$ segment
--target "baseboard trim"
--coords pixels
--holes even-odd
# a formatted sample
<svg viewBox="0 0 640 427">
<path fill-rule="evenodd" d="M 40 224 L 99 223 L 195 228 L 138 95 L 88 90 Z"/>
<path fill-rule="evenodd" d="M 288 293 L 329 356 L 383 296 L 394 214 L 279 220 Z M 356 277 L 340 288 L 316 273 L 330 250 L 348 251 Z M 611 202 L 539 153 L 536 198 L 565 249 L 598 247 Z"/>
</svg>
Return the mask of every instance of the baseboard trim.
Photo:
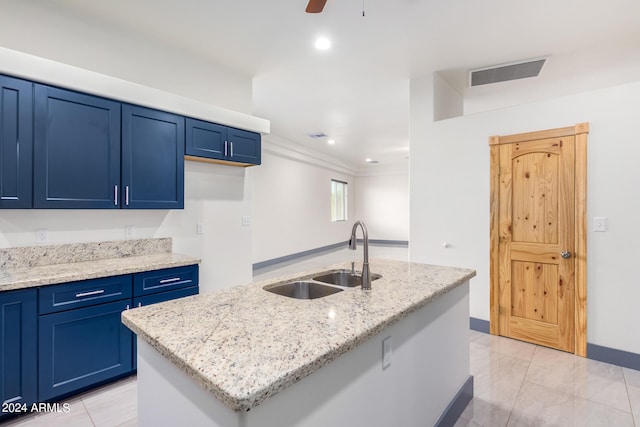
<svg viewBox="0 0 640 427">
<path fill-rule="evenodd" d="M 612 364 L 636 370 L 640 370 L 640 354 L 625 351 L 598 345 L 589 343 L 587 343 L 587 358 Z"/>
<path fill-rule="evenodd" d="M 386 246 L 403 247 L 407 247 L 409 246 L 409 242 L 405 240 L 394 240 L 374 239 L 370 239 L 369 244 L 373 245 Z M 362 244 L 364 240 L 360 239 L 357 239 L 358 244 Z"/>
<path fill-rule="evenodd" d="M 338 249 L 348 247 L 348 241 L 346 241 L 337 243 L 304 251 L 276 258 L 252 264 L 253 271 L 272 266 L 282 263 L 296 260 L 305 257 L 317 255 L 321 253 L 328 252 Z M 389 246 L 404 247 L 408 247 L 408 241 L 396 240 L 368 240 L 371 245 Z M 357 241 L 361 243 L 362 239 Z"/>
<path fill-rule="evenodd" d="M 304 251 L 280 257 L 256 263 L 254 263 L 252 267 L 254 271 L 260 269 L 282 263 L 313 255 L 316 255 L 321 253 L 326 252 L 332 251 L 339 248 L 345 248 L 348 246 L 348 242 L 346 241 Z"/>
<path fill-rule="evenodd" d="M 640 354 L 625 351 L 589 343 L 587 343 L 587 358 L 590 359 L 608 363 L 619 366 L 636 370 L 640 370 Z M 486 333 L 490 333 L 489 321 L 472 317 L 470 317 L 470 329 L 480 332 Z"/>
<path fill-rule="evenodd" d="M 486 320 L 470 317 L 470 329 L 480 332 L 487 333 L 491 332 L 490 331 L 490 322 Z"/>
<path fill-rule="evenodd" d="M 454 426 L 462 413 L 463 413 L 466 407 L 473 397 L 473 388 L 474 380 L 471 374 L 449 404 L 438 420 L 435 424 L 436 427 L 447 427 Z"/>
</svg>

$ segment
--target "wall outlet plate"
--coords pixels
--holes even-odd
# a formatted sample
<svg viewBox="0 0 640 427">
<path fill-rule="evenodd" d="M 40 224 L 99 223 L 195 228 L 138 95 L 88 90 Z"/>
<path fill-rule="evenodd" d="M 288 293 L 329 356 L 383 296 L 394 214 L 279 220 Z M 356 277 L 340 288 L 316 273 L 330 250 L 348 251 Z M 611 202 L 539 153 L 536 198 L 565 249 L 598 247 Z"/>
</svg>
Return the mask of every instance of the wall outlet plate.
<svg viewBox="0 0 640 427">
<path fill-rule="evenodd" d="M 383 347 L 382 367 L 383 369 L 387 369 L 391 364 L 392 346 L 392 340 L 391 336 L 389 336 L 382 341 Z"/>
<path fill-rule="evenodd" d="M 593 220 L 593 231 L 596 232 L 606 232 L 608 227 L 608 221 L 606 217 L 594 217 Z"/>
<path fill-rule="evenodd" d="M 135 227 L 132 225 L 126 225 L 125 228 L 125 238 L 133 238 L 135 235 Z"/>
<path fill-rule="evenodd" d="M 203 234 L 204 234 L 204 224 L 202 223 L 197 223 L 196 226 L 196 234 L 200 235 Z"/>
<path fill-rule="evenodd" d="M 48 230 L 43 228 L 39 229 L 36 229 L 36 243 L 47 243 L 48 241 Z"/>
</svg>

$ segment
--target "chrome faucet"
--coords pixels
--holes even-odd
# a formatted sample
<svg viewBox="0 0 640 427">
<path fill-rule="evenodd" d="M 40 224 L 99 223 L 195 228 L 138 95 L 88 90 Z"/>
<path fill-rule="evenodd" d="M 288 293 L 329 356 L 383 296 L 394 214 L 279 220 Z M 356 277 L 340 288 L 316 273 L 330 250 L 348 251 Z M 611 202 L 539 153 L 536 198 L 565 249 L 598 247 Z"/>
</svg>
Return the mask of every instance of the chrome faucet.
<svg viewBox="0 0 640 427">
<path fill-rule="evenodd" d="M 357 220 L 354 224 L 352 229 L 351 236 L 349 242 L 349 250 L 357 250 L 356 241 L 356 233 L 358 225 L 362 228 L 363 233 L 364 251 L 364 257 L 362 271 L 362 283 L 361 288 L 365 290 L 371 290 L 371 278 L 369 266 L 368 251 L 368 235 L 366 227 L 363 221 Z"/>
</svg>

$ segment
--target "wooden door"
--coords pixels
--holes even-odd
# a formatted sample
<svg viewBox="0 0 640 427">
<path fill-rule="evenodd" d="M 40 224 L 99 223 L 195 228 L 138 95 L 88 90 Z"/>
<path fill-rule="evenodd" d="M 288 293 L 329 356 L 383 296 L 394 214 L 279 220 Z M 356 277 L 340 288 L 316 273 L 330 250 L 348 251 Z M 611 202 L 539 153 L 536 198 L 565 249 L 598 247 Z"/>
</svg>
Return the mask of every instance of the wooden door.
<svg viewBox="0 0 640 427">
<path fill-rule="evenodd" d="M 581 217 L 583 197 L 584 182 L 576 183 L 582 180 L 583 137 L 576 137 L 575 127 L 568 132 L 547 131 L 492 139 L 493 172 L 497 179 L 492 189 L 492 235 L 493 262 L 492 281 L 496 286 L 492 287 L 492 312 L 497 311 L 497 316 L 492 316 L 492 332 L 501 335 L 571 352 L 576 352 L 577 324 L 583 329 L 584 319 L 577 320 L 576 277 L 578 246 L 582 249 L 583 237 L 576 225 L 584 221 Z M 578 152 L 579 163 L 576 160 L 576 144 L 580 145 Z M 581 335 L 578 343 L 582 346 L 583 339 Z M 584 295 L 582 287 L 577 295 Z M 576 173 L 577 165 L 580 173 Z"/>
</svg>

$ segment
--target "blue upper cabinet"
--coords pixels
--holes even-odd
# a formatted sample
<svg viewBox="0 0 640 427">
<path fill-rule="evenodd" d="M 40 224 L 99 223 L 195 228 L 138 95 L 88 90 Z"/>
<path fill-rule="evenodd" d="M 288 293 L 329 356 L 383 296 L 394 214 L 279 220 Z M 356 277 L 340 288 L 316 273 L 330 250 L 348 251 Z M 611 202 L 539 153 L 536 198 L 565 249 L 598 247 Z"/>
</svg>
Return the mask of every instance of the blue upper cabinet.
<svg viewBox="0 0 640 427">
<path fill-rule="evenodd" d="M 120 103 L 102 98 L 37 84 L 35 88 L 34 156 L 34 208 L 119 208 L 118 194 L 120 181 Z"/>
<path fill-rule="evenodd" d="M 0 76 L 0 208 L 32 208 L 32 149 L 33 145 L 32 130 L 33 124 L 32 115 L 33 83 L 5 76 Z"/>
<path fill-rule="evenodd" d="M 185 130 L 184 117 L 147 108 L 124 104 L 122 110 L 122 180 L 123 190 L 121 197 L 123 207 L 142 209 L 182 209 L 184 205 L 184 162 Z"/>
<path fill-rule="evenodd" d="M 232 128 L 228 128 L 229 154 L 231 161 L 257 165 L 261 164 L 261 138 L 260 134 L 243 130 Z"/>
<path fill-rule="evenodd" d="M 187 118 L 186 123 L 186 143 L 185 154 L 188 155 L 206 158 L 223 160 L 226 158 L 225 151 L 225 146 L 227 143 L 227 127 L 225 126 L 199 120 Z"/>
<path fill-rule="evenodd" d="M 194 119 L 186 119 L 186 144 L 185 153 L 190 160 L 205 160 L 209 159 L 214 162 L 247 166 L 252 165 L 259 165 L 261 161 L 261 138 L 260 134 L 228 127 L 221 125 Z"/>
</svg>

